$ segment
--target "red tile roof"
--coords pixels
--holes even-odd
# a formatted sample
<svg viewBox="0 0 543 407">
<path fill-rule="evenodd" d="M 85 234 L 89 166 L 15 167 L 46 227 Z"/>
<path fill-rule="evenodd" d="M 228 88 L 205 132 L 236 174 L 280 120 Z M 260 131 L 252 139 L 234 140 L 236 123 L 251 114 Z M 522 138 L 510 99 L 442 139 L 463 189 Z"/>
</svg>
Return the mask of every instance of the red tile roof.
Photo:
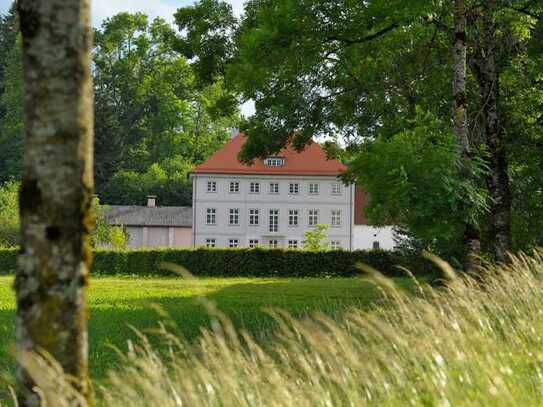
<svg viewBox="0 0 543 407">
<path fill-rule="evenodd" d="M 226 144 L 203 163 L 193 169 L 192 173 L 196 174 L 211 173 L 244 174 L 270 174 L 293 175 L 310 175 L 337 176 L 347 170 L 346 166 L 334 159 L 328 160 L 325 152 L 319 144 L 311 140 L 304 150 L 298 152 L 291 147 L 286 148 L 274 156 L 285 158 L 283 167 L 274 167 L 266 166 L 262 160 L 258 159 L 254 161 L 253 165 L 245 165 L 238 160 L 238 155 L 247 138 L 242 132 Z"/>
</svg>

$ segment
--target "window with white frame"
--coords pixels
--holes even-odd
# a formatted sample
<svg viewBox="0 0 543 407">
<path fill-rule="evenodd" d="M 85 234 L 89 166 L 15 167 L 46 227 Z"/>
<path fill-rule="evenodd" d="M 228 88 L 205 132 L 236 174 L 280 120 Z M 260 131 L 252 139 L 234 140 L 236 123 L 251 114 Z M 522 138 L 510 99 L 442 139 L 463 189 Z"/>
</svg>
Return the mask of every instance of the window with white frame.
<svg viewBox="0 0 543 407">
<path fill-rule="evenodd" d="M 274 249 L 278 248 L 279 247 L 279 243 L 277 239 L 272 239 L 268 241 L 268 244 L 269 248 Z"/>
<path fill-rule="evenodd" d="M 319 184 L 317 183 L 310 183 L 309 186 L 309 193 L 312 194 L 319 194 Z"/>
<path fill-rule="evenodd" d="M 232 181 L 230 182 L 229 191 L 231 193 L 239 193 L 240 189 L 240 182 L 236 181 Z"/>
<path fill-rule="evenodd" d="M 250 193 L 256 194 L 260 193 L 260 183 L 258 182 L 251 182 L 250 185 Z"/>
<path fill-rule="evenodd" d="M 252 226 L 258 226 L 259 224 L 259 209 L 249 209 L 249 225 Z"/>
<path fill-rule="evenodd" d="M 336 240 L 334 240 L 330 242 L 330 246 L 332 250 L 340 250 L 341 248 L 341 242 Z"/>
<path fill-rule="evenodd" d="M 277 209 L 270 209 L 269 212 L 269 232 L 278 232 L 279 230 L 279 210 Z"/>
<path fill-rule="evenodd" d="M 239 214 L 240 210 L 237 208 L 233 208 L 229 210 L 229 224 L 232 225 L 239 225 Z"/>
<path fill-rule="evenodd" d="M 289 186 L 289 194 L 299 194 L 299 183 L 290 183 Z"/>
<path fill-rule="evenodd" d="M 275 167 L 279 167 L 283 166 L 284 163 L 284 159 L 280 157 L 269 157 L 265 160 L 265 164 L 266 166 Z"/>
<path fill-rule="evenodd" d="M 297 249 L 298 247 L 298 240 L 294 240 L 295 239 L 291 240 L 288 240 L 288 248 L 291 249 Z"/>
<path fill-rule="evenodd" d="M 333 182 L 331 186 L 331 193 L 334 195 L 341 195 L 342 193 L 342 187 L 341 183 L 337 182 Z"/>
<path fill-rule="evenodd" d="M 373 244 L 373 249 L 376 250 L 380 249 L 380 242 L 378 241 L 374 241 Z"/>
<path fill-rule="evenodd" d="M 209 193 L 213 193 L 217 192 L 217 182 L 215 181 L 208 181 L 207 184 L 207 192 Z"/>
<path fill-rule="evenodd" d="M 336 226 L 334 227 L 341 226 L 341 210 L 332 210 L 331 213 L 331 226 Z"/>
<path fill-rule="evenodd" d="M 249 239 L 249 248 L 256 248 L 259 244 L 259 240 L 257 239 Z"/>
<path fill-rule="evenodd" d="M 206 224 L 209 225 L 216 225 L 216 209 L 212 208 L 207 208 L 206 213 Z"/>
<path fill-rule="evenodd" d="M 310 209 L 309 212 L 308 221 L 308 225 L 310 226 L 314 226 L 318 224 L 319 220 L 319 210 L 317 209 Z"/>
<path fill-rule="evenodd" d="M 207 240 L 206 238 L 206 247 L 209 248 L 215 248 L 216 246 L 216 239 L 212 238 L 208 238 Z"/>
<path fill-rule="evenodd" d="M 269 193 L 272 194 L 278 194 L 279 192 L 279 184 L 277 183 L 270 183 L 269 186 Z"/>
<path fill-rule="evenodd" d="M 288 223 L 289 226 L 292 227 L 297 227 L 299 222 L 298 221 L 299 211 L 297 210 L 289 210 Z"/>
<path fill-rule="evenodd" d="M 239 239 L 229 239 L 229 248 L 238 248 L 239 246 Z"/>
</svg>

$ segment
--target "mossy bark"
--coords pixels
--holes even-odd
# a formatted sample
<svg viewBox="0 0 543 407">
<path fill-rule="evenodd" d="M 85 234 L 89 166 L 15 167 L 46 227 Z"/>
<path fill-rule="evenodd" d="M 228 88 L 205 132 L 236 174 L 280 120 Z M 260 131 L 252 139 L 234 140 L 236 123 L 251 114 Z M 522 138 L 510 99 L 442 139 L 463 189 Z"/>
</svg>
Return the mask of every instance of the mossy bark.
<svg viewBox="0 0 543 407">
<path fill-rule="evenodd" d="M 25 146 L 24 171 L 20 195 L 20 207 L 22 242 L 15 285 L 17 302 L 16 331 L 17 349 L 24 352 L 45 351 L 58 361 L 66 373 L 75 378 L 77 387 L 87 400 L 91 401 L 87 362 L 87 312 L 85 304 L 85 294 L 91 262 L 89 243 L 89 231 L 92 223 L 89 213 L 93 191 L 92 145 L 93 141 L 92 86 L 90 73 L 92 36 L 90 21 L 90 0 L 19 0 L 18 6 L 23 44 L 23 59 L 25 90 Z M 16 373 L 20 385 L 19 398 L 22 405 L 32 406 L 41 405 L 40 397 L 32 390 L 33 382 L 30 374 L 19 365 Z"/>
</svg>

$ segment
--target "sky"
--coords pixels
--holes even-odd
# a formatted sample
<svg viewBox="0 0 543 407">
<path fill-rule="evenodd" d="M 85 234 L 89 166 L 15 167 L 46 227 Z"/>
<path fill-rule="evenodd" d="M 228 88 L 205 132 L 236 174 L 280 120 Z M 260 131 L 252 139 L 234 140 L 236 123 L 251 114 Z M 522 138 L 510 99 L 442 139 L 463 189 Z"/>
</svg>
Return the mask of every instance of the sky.
<svg viewBox="0 0 543 407">
<path fill-rule="evenodd" d="M 138 11 L 147 14 L 151 19 L 155 17 L 159 16 L 171 23 L 173 22 L 173 15 L 177 8 L 192 4 L 196 1 L 194 0 L 99 0 L 92 0 L 92 17 L 94 26 L 99 27 L 103 19 L 114 15 L 123 11 L 134 12 Z M 243 11 L 243 5 L 245 0 L 226 0 L 232 4 L 235 15 L 240 15 Z M 241 106 L 242 112 L 245 116 L 249 116 L 253 114 L 254 110 L 254 104 L 250 101 Z M 10 6 L 12 0 L 0 0 L 0 14 L 6 13 Z"/>
</svg>

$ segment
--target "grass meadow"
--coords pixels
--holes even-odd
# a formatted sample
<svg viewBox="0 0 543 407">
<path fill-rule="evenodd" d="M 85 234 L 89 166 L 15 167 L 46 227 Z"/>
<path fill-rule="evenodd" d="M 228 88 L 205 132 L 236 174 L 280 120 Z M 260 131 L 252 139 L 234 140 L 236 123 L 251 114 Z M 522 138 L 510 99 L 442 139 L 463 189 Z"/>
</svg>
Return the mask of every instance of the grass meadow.
<svg viewBox="0 0 543 407">
<path fill-rule="evenodd" d="M 107 370 L 118 367 L 119 358 L 115 348 L 127 352 L 127 341 L 137 339 L 136 330 L 147 335 L 156 348 L 160 347 L 160 342 L 154 333 L 162 322 L 168 330 L 192 343 L 200 336 L 202 330 L 210 327 L 211 319 L 208 309 L 211 304 L 229 318 L 237 329 L 246 331 L 263 343 L 278 326 L 265 310 L 269 308 L 283 309 L 298 317 L 307 316 L 318 311 L 336 318 L 349 307 L 366 308 L 382 297 L 374 284 L 359 278 L 305 279 L 263 278 L 207 278 L 188 280 L 179 278 L 93 277 L 88 293 L 88 302 L 90 309 L 89 334 L 91 375 L 98 382 L 104 379 Z M 0 352 L 1 370 L 10 372 L 14 363 L 10 348 L 14 340 L 13 323 L 15 304 L 11 277 L 0 277 Z M 398 279 L 398 283 L 408 287 L 411 281 Z"/>
</svg>

